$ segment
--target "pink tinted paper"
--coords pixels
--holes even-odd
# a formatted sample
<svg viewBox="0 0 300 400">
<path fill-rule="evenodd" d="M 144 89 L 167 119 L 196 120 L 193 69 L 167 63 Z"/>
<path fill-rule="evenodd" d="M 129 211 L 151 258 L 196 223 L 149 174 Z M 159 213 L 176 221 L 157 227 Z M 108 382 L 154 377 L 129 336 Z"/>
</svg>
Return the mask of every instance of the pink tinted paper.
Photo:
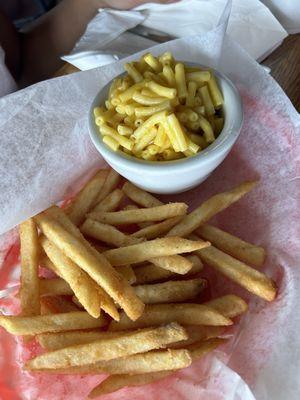
<svg viewBox="0 0 300 400">
<path fill-rule="evenodd" d="M 244 180 L 260 178 L 260 184 L 238 203 L 216 216 L 213 222 L 246 240 L 263 245 L 267 249 L 268 257 L 264 270 L 275 279 L 279 287 L 279 293 L 275 302 L 268 304 L 248 294 L 227 280 L 207 270 L 203 272 L 210 275 L 213 295 L 235 292 L 250 301 L 250 311 L 240 322 L 238 327 L 232 330 L 229 343 L 209 357 L 163 381 L 145 387 L 126 389 L 102 398 L 108 400 L 133 399 L 162 400 L 170 398 L 174 400 L 254 400 L 267 400 L 298 399 L 300 392 L 299 375 L 300 371 L 299 340 L 300 320 L 297 312 L 300 301 L 300 254 L 298 221 L 299 217 L 299 116 L 279 87 L 263 69 L 225 35 L 223 47 L 220 42 L 221 31 L 214 31 L 204 36 L 180 39 L 154 48 L 152 53 L 157 54 L 168 49 L 173 50 L 177 58 L 193 61 L 206 60 L 202 63 L 215 66 L 230 76 L 239 87 L 244 100 L 245 120 L 241 136 L 230 154 L 218 169 L 198 188 L 176 196 L 164 196 L 162 200 L 185 200 L 192 208 L 214 193 L 228 189 Z M 30 349 L 15 344 L 14 340 L 1 329 L 0 334 L 0 399 L 48 400 L 60 399 L 81 400 L 102 377 L 77 377 L 22 373 L 18 364 L 40 349 Z M 100 86 L 120 70 L 121 66 L 117 63 L 112 67 L 106 67 L 59 79 L 56 83 L 39 84 L 41 89 L 27 89 L 38 105 L 44 98 L 40 94 L 43 90 L 54 96 L 57 88 L 69 87 L 62 102 L 57 97 L 55 107 L 62 110 L 66 99 L 70 104 L 78 92 L 86 102 L 93 92 L 92 82 L 100 82 Z M 80 155 L 79 173 L 71 169 L 61 171 L 62 176 L 58 183 L 64 194 L 77 178 L 84 174 L 84 159 L 90 168 L 98 162 L 84 134 L 80 137 L 77 125 L 77 139 L 84 142 L 86 147 Z M 17 281 L 13 272 L 18 261 L 18 244 L 11 249 L 0 271 L 0 278 L 4 285 Z M 35 178 L 35 207 L 27 207 L 24 218 L 49 205 L 43 191 L 45 184 Z M 5 313 L 17 311 L 17 305 L 7 296 L 0 304 L 1 310 Z M 18 207 L 18 219 L 13 217 L 13 210 L 7 207 L 5 215 L 9 215 L 6 226 L 22 217 Z M 64 138 L 73 133 L 72 125 L 62 124 Z M 80 126 L 85 127 L 84 118 L 87 107 L 79 109 Z M 18 118 L 26 121 L 26 106 Z M 44 178 L 48 178 L 49 171 L 43 166 Z M 61 154 L 58 149 L 52 148 L 50 142 L 50 149 L 57 152 L 57 159 Z M 52 201 L 57 195 L 57 187 L 55 193 L 50 193 Z M 70 157 L 73 169 L 76 162 Z M 53 106 L 45 99 L 48 108 Z M 74 153 L 75 146 L 69 150 Z"/>
<path fill-rule="evenodd" d="M 273 111 L 265 101 L 252 98 L 244 93 L 245 121 L 242 135 L 229 156 L 207 181 L 197 188 L 186 193 L 174 196 L 164 196 L 163 200 L 185 200 L 193 207 L 216 192 L 228 189 L 244 180 L 260 178 L 260 183 L 254 190 L 239 202 L 217 216 L 214 222 L 219 226 L 245 239 L 262 245 L 267 249 L 268 258 L 265 270 L 276 279 L 279 286 L 279 295 L 275 302 L 268 304 L 251 296 L 222 277 L 211 274 L 212 290 L 213 296 L 233 292 L 241 295 L 250 300 L 250 311 L 241 321 L 228 345 L 214 354 L 220 361 L 210 357 L 196 363 L 185 371 L 179 372 L 170 378 L 143 388 L 125 389 L 115 394 L 104 396 L 103 399 L 144 399 L 147 392 L 147 399 L 164 399 L 170 396 L 175 399 L 229 399 L 229 393 L 234 393 L 234 399 L 238 399 L 239 390 L 243 400 L 254 398 L 247 386 L 232 370 L 236 372 L 254 389 L 262 372 L 273 358 L 282 332 L 293 334 L 294 322 L 290 315 L 292 305 L 300 292 L 298 291 L 296 255 L 299 250 L 296 238 L 296 227 L 294 223 L 299 215 L 296 207 L 297 195 L 297 165 L 290 153 L 297 149 L 292 124 L 287 124 L 283 116 Z M 18 366 L 13 366 L 15 357 L 20 362 L 31 354 L 35 354 L 36 348 L 21 350 L 6 333 L 1 332 L 1 348 L 3 364 L 0 377 L 8 377 L 1 384 L 0 391 L 5 399 L 9 399 L 9 386 L 17 387 L 22 399 L 37 399 L 50 400 L 66 398 L 72 400 L 82 399 L 102 377 L 79 377 L 21 373 Z M 4 300 L 1 305 L 4 311 L 12 309 L 9 300 Z M 15 392 L 12 390 L 11 399 L 17 399 Z"/>
</svg>

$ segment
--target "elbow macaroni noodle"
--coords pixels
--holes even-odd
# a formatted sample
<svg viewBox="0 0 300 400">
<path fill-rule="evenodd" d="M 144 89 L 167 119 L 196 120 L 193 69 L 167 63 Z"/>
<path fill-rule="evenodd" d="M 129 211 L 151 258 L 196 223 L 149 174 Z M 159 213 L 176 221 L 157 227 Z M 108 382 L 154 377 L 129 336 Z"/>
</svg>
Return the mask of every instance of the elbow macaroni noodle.
<svg viewBox="0 0 300 400">
<path fill-rule="evenodd" d="M 224 123 L 222 111 L 223 97 L 217 81 L 211 71 L 189 66 L 175 60 L 170 52 L 166 52 L 157 58 L 150 53 L 145 54 L 138 62 L 131 62 L 124 65 L 127 75 L 123 77 L 115 79 L 110 86 L 108 98 L 104 104 L 94 109 L 95 122 L 103 138 L 103 142 L 114 151 L 120 150 L 129 155 L 149 161 L 169 161 L 187 157 L 194 156 L 213 142 L 222 130 Z"/>
</svg>

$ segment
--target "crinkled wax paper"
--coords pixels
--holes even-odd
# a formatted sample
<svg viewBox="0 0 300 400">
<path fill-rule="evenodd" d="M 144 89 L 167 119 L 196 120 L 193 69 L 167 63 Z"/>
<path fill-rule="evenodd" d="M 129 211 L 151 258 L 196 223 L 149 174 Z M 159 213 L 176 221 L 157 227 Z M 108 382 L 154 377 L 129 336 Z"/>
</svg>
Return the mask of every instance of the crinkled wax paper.
<svg viewBox="0 0 300 400">
<path fill-rule="evenodd" d="M 214 66 L 230 76 L 240 89 L 244 103 L 245 119 L 240 138 L 225 160 L 200 187 L 179 195 L 163 196 L 163 200 L 185 200 L 192 208 L 214 193 L 228 189 L 244 180 L 260 178 L 260 184 L 240 201 L 215 217 L 213 222 L 246 240 L 263 245 L 267 250 L 268 255 L 265 271 L 275 279 L 279 288 L 278 298 L 272 303 L 267 303 L 249 294 L 224 278 L 211 273 L 212 295 L 236 292 L 249 301 L 250 310 L 230 333 L 228 343 L 213 354 L 171 377 L 145 387 L 128 388 L 102 398 L 109 400 L 133 399 L 162 400 L 171 398 L 175 400 L 267 400 L 298 399 L 300 392 L 300 341 L 299 337 L 300 321 L 298 310 L 300 302 L 299 187 L 299 116 L 281 89 L 269 75 L 238 46 L 224 34 L 224 25 L 220 25 L 217 29 L 203 36 L 187 37 L 151 49 L 155 55 L 171 49 L 177 58 Z M 0 157 L 1 185 L 0 195 L 1 233 L 70 193 L 76 182 L 104 162 L 93 148 L 88 136 L 87 115 L 90 104 L 98 90 L 122 70 L 122 63 L 116 63 L 101 68 L 43 82 L 0 100 L 0 135 L 2 150 Z M 1 329 L 0 336 L 0 399 L 51 400 L 82 400 L 102 376 L 80 377 L 22 373 L 18 363 L 40 350 L 34 345 L 23 347 Z M 16 279 L 12 273 L 18 265 L 18 243 L 7 252 L 0 274 L 2 287 Z M 6 313 L 15 312 L 18 307 L 9 295 L 1 300 L 1 310 Z"/>
</svg>

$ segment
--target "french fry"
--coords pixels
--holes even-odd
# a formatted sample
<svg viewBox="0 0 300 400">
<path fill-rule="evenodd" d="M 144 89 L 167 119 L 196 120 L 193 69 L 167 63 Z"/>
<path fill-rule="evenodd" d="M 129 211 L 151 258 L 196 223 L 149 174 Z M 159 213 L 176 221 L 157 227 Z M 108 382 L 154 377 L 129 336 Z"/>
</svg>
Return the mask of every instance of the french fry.
<svg viewBox="0 0 300 400">
<path fill-rule="evenodd" d="M 162 327 L 151 329 L 147 329 L 128 333 L 116 338 L 103 339 L 90 343 L 72 346 L 43 354 L 31 360 L 27 364 L 28 370 L 43 370 L 64 368 L 74 366 L 79 366 L 86 365 L 101 361 L 111 360 L 116 358 L 129 356 L 135 354 L 142 353 L 151 350 L 158 349 L 165 346 L 170 343 L 187 338 L 186 330 L 176 323 L 172 323 Z"/>
<path fill-rule="evenodd" d="M 98 195 L 93 204 L 94 207 L 98 204 L 104 199 L 116 188 L 122 178 L 120 176 L 115 170 L 111 169 L 108 174 L 105 181 L 103 187 L 102 185 L 101 191 Z"/>
<path fill-rule="evenodd" d="M 174 277 L 179 276 L 173 272 L 156 266 L 152 264 L 147 264 L 145 265 L 134 268 L 134 272 L 136 277 L 136 284 L 144 284 L 153 282 L 166 280 Z M 185 276 L 193 275 L 199 272 L 203 267 L 201 260 L 197 256 L 193 255 L 190 255 L 186 257 L 191 261 L 193 265 L 189 272 Z"/>
<path fill-rule="evenodd" d="M 217 347 L 225 343 L 226 343 L 226 339 L 217 338 L 213 338 L 205 341 L 192 344 L 188 346 L 187 347 L 191 355 L 193 361 L 195 361 L 203 357 L 207 354 L 212 351 Z"/>
<path fill-rule="evenodd" d="M 206 280 L 199 278 L 194 279 L 181 281 L 170 281 L 163 283 L 154 284 L 150 285 L 139 285 L 134 287 L 136 295 L 140 298 L 143 303 L 148 304 L 162 303 L 177 302 L 185 301 L 196 297 L 200 293 L 201 293 L 206 286 Z M 125 271 L 129 266 L 123 266 L 119 269 Z M 70 294 L 68 288 L 66 288 L 66 292 L 61 294 Z M 128 280 L 130 279 L 132 284 L 132 278 L 128 276 Z M 128 275 L 132 273 L 129 271 Z M 223 315 L 227 316 L 226 314 Z M 230 303 L 229 306 L 230 309 Z"/>
<path fill-rule="evenodd" d="M 205 303 L 204 304 L 214 309 L 219 312 L 223 315 L 228 318 L 233 318 L 247 311 L 248 307 L 247 303 L 241 298 L 235 295 L 226 295 L 221 297 L 220 297 L 209 301 Z"/>
<path fill-rule="evenodd" d="M 135 292 L 142 301 L 146 304 L 164 303 L 177 302 L 183 302 L 194 298 L 198 296 L 203 290 L 206 286 L 207 283 L 205 279 L 197 278 L 189 280 L 181 281 L 170 281 L 163 283 L 154 284 L 150 285 L 143 285 L 135 286 Z"/>
<path fill-rule="evenodd" d="M 102 253 L 105 251 L 110 249 L 111 247 L 106 245 L 106 246 L 101 243 L 101 244 L 97 241 L 96 240 L 88 239 L 88 241 L 93 248 L 97 250 L 97 252 Z"/>
<path fill-rule="evenodd" d="M 172 350 L 168 349 L 166 350 L 150 351 L 146 353 L 132 355 L 128 357 L 124 357 L 107 361 L 105 361 L 83 366 L 78 366 L 54 371 L 57 373 L 78 374 L 99 374 L 103 373 L 116 374 L 138 374 L 169 370 L 175 370 L 188 367 L 191 363 L 191 357 L 188 351 L 184 349 L 178 349 Z"/>
<path fill-rule="evenodd" d="M 192 264 L 192 268 L 188 273 L 186 276 L 190 276 L 197 273 L 203 269 L 203 264 L 201 260 L 198 256 L 194 254 L 191 254 L 186 256 L 186 257 Z"/>
<path fill-rule="evenodd" d="M 151 222 L 142 222 L 137 224 L 140 228 L 144 228 L 152 225 L 154 224 Z M 126 206 L 125 205 L 124 210 L 132 210 L 136 209 L 135 210 L 139 208 L 138 206 L 133 204 L 130 204 Z"/>
<path fill-rule="evenodd" d="M 155 265 L 156 266 L 173 272 L 177 274 L 185 275 L 186 274 L 191 270 L 193 265 L 191 261 L 189 259 L 179 255 L 171 255 L 169 256 L 162 256 L 149 259 L 149 261 Z"/>
<path fill-rule="evenodd" d="M 226 192 L 216 194 L 207 200 L 189 214 L 183 218 L 179 224 L 173 227 L 166 236 L 186 236 L 190 234 L 202 224 L 219 212 L 223 210 L 232 204 L 237 201 L 247 193 L 255 186 L 257 182 L 245 182 L 231 190 Z"/>
<path fill-rule="evenodd" d="M 43 237 L 41 240 L 41 245 L 47 255 L 55 266 L 55 273 L 65 280 L 69 285 L 84 308 L 89 314 L 95 318 L 98 318 L 100 314 L 101 303 L 102 299 L 101 293 L 97 284 L 93 279 L 73 262 L 70 258 L 66 257 L 56 245 L 50 242 L 47 238 Z"/>
<path fill-rule="evenodd" d="M 49 351 L 52 351 L 75 345 L 82 344 L 90 343 L 96 341 L 109 338 L 116 338 L 122 336 L 125 332 L 102 332 L 98 330 L 88 331 L 73 331 L 53 333 L 46 333 L 37 335 L 37 339 L 40 345 L 45 349 Z"/>
<path fill-rule="evenodd" d="M 174 371 L 162 371 L 158 372 L 134 375 L 124 374 L 114 375 L 110 376 L 104 380 L 89 393 L 88 398 L 93 399 L 102 395 L 111 393 L 119 390 L 125 387 L 139 386 L 146 385 L 152 382 L 160 380 L 166 377 L 171 375 Z"/>
<path fill-rule="evenodd" d="M 62 279 L 60 278 L 55 278 L 51 279 L 40 279 L 39 281 L 40 291 L 40 295 L 43 296 L 66 295 L 73 295 L 73 292 L 69 284 Z"/>
<path fill-rule="evenodd" d="M 185 303 L 175 304 L 170 303 L 168 304 L 158 304 L 146 305 L 144 312 L 138 320 L 132 322 L 122 311 L 119 323 L 112 321 L 109 326 L 109 330 L 114 331 L 132 329 L 136 329 L 160 325 L 174 321 L 184 325 L 200 325 L 223 326 L 227 326 L 232 324 L 232 321 L 210 307 L 200 304 Z"/>
<path fill-rule="evenodd" d="M 39 279 L 40 291 L 40 295 L 42 296 L 69 295 L 74 295 L 74 293 L 70 286 L 66 281 L 61 278 L 55 278 L 51 279 Z M 115 268 L 117 272 L 121 275 L 131 284 L 135 283 L 136 281 L 135 273 L 130 265 L 124 265 L 126 266 L 117 267 Z M 51 263 L 50 259 L 48 263 Z M 53 269 L 55 272 L 55 267 Z"/>
<path fill-rule="evenodd" d="M 173 218 L 166 219 L 166 220 L 159 223 L 148 226 L 139 230 L 131 235 L 131 236 L 136 237 L 143 237 L 149 240 L 154 239 L 163 235 L 167 232 L 174 226 L 179 223 L 182 218 L 183 217 L 171 217 Z"/>
<path fill-rule="evenodd" d="M 117 225 L 130 224 L 142 222 L 148 222 L 161 221 L 168 218 L 184 215 L 186 214 L 187 206 L 185 203 L 172 203 L 150 208 L 136 209 L 122 211 L 112 212 L 93 212 L 87 215 L 89 218 L 94 219 L 100 222 L 112 225 Z"/>
<path fill-rule="evenodd" d="M 21 262 L 21 276 L 20 299 L 22 315 L 27 316 L 36 315 L 40 314 L 39 283 L 38 271 L 39 263 L 39 245 L 37 228 L 32 218 L 20 224 Z"/>
<path fill-rule="evenodd" d="M 175 343 L 170 344 L 168 347 L 173 349 L 180 348 L 186 348 L 191 344 L 218 337 L 219 336 L 223 333 L 225 328 L 221 326 L 207 326 L 191 325 L 187 325 L 189 326 L 185 326 L 185 328 L 188 334 L 188 339 Z M 53 335 L 51 334 L 45 334 L 48 335 Z M 52 334 L 55 335 L 60 335 L 58 334 Z"/>
<path fill-rule="evenodd" d="M 94 202 L 103 187 L 105 180 L 107 176 L 107 170 L 100 170 L 85 186 L 77 195 L 70 205 L 68 206 L 67 211 L 68 215 L 71 220 L 75 225 L 79 225 L 84 219 L 86 213 L 91 209 Z"/>
<path fill-rule="evenodd" d="M 143 190 L 137 187 L 131 183 L 130 182 L 126 182 L 123 187 L 122 189 L 123 191 L 127 196 L 129 198 L 136 203 L 141 206 L 147 208 L 156 207 L 162 205 L 163 205 L 163 203 L 150 194 Z"/>
<path fill-rule="evenodd" d="M 123 278 L 127 280 L 129 284 L 133 284 L 136 282 L 136 278 L 135 273 L 133 269 L 130 265 L 123 265 L 119 267 L 115 267 L 115 269 Z"/>
<path fill-rule="evenodd" d="M 98 212 L 98 211 L 105 212 L 115 211 L 117 209 L 121 202 L 124 197 L 124 195 L 123 191 L 119 189 L 115 189 L 110 193 L 101 201 L 94 207 L 93 211 Z"/>
<path fill-rule="evenodd" d="M 204 262 L 218 271 L 250 292 L 268 301 L 274 300 L 277 290 L 274 281 L 262 273 L 254 269 L 212 246 L 211 245 L 208 249 L 203 249 L 197 253 Z"/>
<path fill-rule="evenodd" d="M 92 317 L 85 311 L 75 311 L 77 312 L 72 312 L 38 316 L 27 317 L 15 316 L 0 316 L 0 325 L 10 333 L 14 335 L 33 335 L 48 332 L 59 332 L 68 330 L 89 329 L 102 327 L 106 325 L 106 318 L 102 315 L 96 319 Z"/>
<path fill-rule="evenodd" d="M 139 243 L 145 239 L 142 237 L 134 237 L 131 235 L 127 235 L 123 233 L 113 226 L 106 224 L 87 218 L 83 224 L 80 229 L 81 229 L 82 233 L 90 237 L 94 238 L 112 246 L 121 247 Z"/>
<path fill-rule="evenodd" d="M 54 243 L 59 247 L 62 252 L 78 265 L 94 279 L 126 312 L 131 318 L 135 319 L 139 317 L 143 311 L 144 304 L 138 299 L 133 290 L 126 280 L 121 277 L 114 269 L 103 255 L 92 249 L 88 242 L 81 238 L 72 235 L 53 219 L 49 218 L 47 211 L 35 217 L 44 234 Z M 114 311 L 114 318 L 118 318 Z"/>
<path fill-rule="evenodd" d="M 78 309 L 84 309 L 82 305 L 79 301 L 75 295 L 73 295 L 72 298 L 72 302 L 76 305 Z"/>
<path fill-rule="evenodd" d="M 40 299 L 41 305 L 41 314 L 43 315 L 61 313 L 65 313 L 70 312 L 79 311 L 78 307 L 71 301 L 61 296 L 45 296 Z"/>
<path fill-rule="evenodd" d="M 92 252 L 95 257 L 99 258 L 99 262 L 102 262 L 102 257 L 96 249 L 91 246 L 89 242 L 85 239 L 79 229 L 75 226 L 61 209 L 57 207 L 53 206 L 46 210 L 45 213 L 48 217 L 59 223 L 65 231 L 74 236 L 84 244 L 87 248 L 89 252 Z M 119 316 L 117 309 L 114 302 L 110 296 L 99 286 L 99 290 L 101 294 L 102 298 L 101 304 L 101 308 L 110 315 L 114 319 L 118 320 Z"/>
<path fill-rule="evenodd" d="M 161 238 L 150 241 L 116 249 L 105 251 L 103 254 L 110 263 L 116 266 L 142 262 L 148 260 L 158 257 L 174 255 L 180 253 L 191 252 L 209 246 L 209 243 L 201 241 L 192 241 L 177 237 L 171 237 L 169 238 Z"/>
<path fill-rule="evenodd" d="M 216 247 L 230 255 L 246 263 L 250 263 L 260 268 L 263 264 L 265 259 L 265 251 L 263 247 L 257 246 L 247 242 L 216 227 L 206 224 L 201 226 L 197 229 L 196 233 L 203 238 L 209 241 Z"/>
</svg>

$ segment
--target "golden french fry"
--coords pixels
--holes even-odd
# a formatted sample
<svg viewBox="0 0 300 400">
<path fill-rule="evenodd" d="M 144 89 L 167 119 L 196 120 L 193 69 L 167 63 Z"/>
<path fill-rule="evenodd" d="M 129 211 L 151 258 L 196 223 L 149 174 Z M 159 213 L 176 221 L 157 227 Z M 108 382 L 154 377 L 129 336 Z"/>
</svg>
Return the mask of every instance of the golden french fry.
<svg viewBox="0 0 300 400">
<path fill-rule="evenodd" d="M 221 297 L 220 297 L 209 301 L 205 303 L 204 304 L 214 309 L 219 312 L 223 315 L 228 318 L 233 318 L 247 311 L 248 307 L 247 303 L 241 298 L 235 295 L 226 295 Z"/>
<path fill-rule="evenodd" d="M 89 218 L 94 219 L 100 222 L 113 225 L 131 224 L 136 223 L 148 221 L 152 222 L 157 221 L 161 221 L 165 219 L 177 216 L 185 215 L 187 210 L 187 205 L 184 203 L 171 203 L 155 207 L 139 209 L 125 210 L 114 212 L 93 212 L 87 215 Z"/>
<path fill-rule="evenodd" d="M 162 205 L 163 205 L 163 203 L 150 194 L 143 190 L 137 187 L 131 183 L 130 182 L 126 182 L 123 187 L 122 189 L 123 191 L 127 196 L 129 198 L 136 203 L 143 207 L 147 208 L 156 207 Z"/>
<path fill-rule="evenodd" d="M 174 348 L 187 348 L 188 345 L 213 338 L 217 338 L 219 336 L 223 333 L 225 328 L 221 326 L 207 326 L 191 325 L 187 325 L 189 326 L 185 326 L 185 328 L 188 334 L 188 339 L 175 343 L 170 344 L 168 347 L 173 349 Z M 51 334 L 45 334 L 48 335 L 53 335 Z M 57 334 L 52 334 L 55 335 Z"/>
<path fill-rule="evenodd" d="M 142 237 L 134 237 L 131 235 L 127 235 L 123 233 L 113 226 L 96 221 L 89 218 L 88 217 L 83 224 L 80 229 L 81 229 L 82 233 L 88 236 L 96 239 L 113 246 L 120 247 L 126 246 L 139 243 L 145 239 Z"/>
<path fill-rule="evenodd" d="M 151 329 L 147 329 L 128 333 L 116 338 L 103 339 L 90 343 L 72 346 L 43 354 L 31 360 L 27 364 L 27 368 L 31 370 L 43 370 L 65 368 L 73 366 L 77 366 L 86 365 L 101 361 L 105 361 L 140 353 L 164 347 L 168 344 L 176 341 L 186 339 L 187 335 L 183 327 L 174 322 L 165 326 Z"/>
<path fill-rule="evenodd" d="M 101 201 L 94 207 L 93 211 L 97 212 L 98 211 L 106 212 L 115 211 L 118 207 L 123 199 L 124 195 L 123 191 L 119 189 L 115 189 L 110 193 Z"/>
<path fill-rule="evenodd" d="M 70 205 L 68 206 L 67 211 L 68 215 L 71 220 L 75 225 L 79 225 L 84 219 L 86 213 L 91 209 L 94 202 L 103 187 L 105 180 L 107 176 L 107 170 L 100 170 L 84 187 L 77 195 Z"/>
<path fill-rule="evenodd" d="M 122 311 L 119 323 L 112 321 L 109 326 L 109 330 L 114 331 L 132 329 L 136 329 L 160 325 L 174 321 L 184 325 L 200 325 L 223 326 L 227 326 L 232 324 L 232 321 L 213 309 L 205 305 L 201 304 L 184 303 L 176 304 L 168 303 L 170 304 L 158 304 L 146 305 L 144 312 L 138 320 L 132 322 Z"/>
<path fill-rule="evenodd" d="M 94 280 L 69 258 L 65 256 L 63 252 L 54 244 L 49 241 L 45 236 L 41 240 L 41 245 L 47 255 L 54 265 L 55 267 L 54 272 L 67 282 L 86 311 L 95 318 L 99 317 L 101 305 L 102 297 L 97 284 Z"/>
<path fill-rule="evenodd" d="M 184 275 L 188 273 L 192 268 L 193 264 L 189 259 L 179 255 L 172 255 L 168 256 L 162 256 L 149 259 L 149 261 L 155 265 L 155 266 L 174 272 L 174 273 Z"/>
<path fill-rule="evenodd" d="M 145 227 L 132 234 L 131 236 L 135 237 L 139 237 L 148 239 L 148 240 L 157 238 L 157 237 L 161 236 L 167 232 L 174 226 L 179 223 L 182 218 L 182 217 L 178 216 L 180 217 L 173 217 L 165 220 L 165 221 Z"/>
<path fill-rule="evenodd" d="M 237 201 L 247 193 L 255 186 L 257 182 L 245 182 L 231 190 L 226 192 L 216 194 L 207 200 L 189 214 L 183 218 L 181 222 L 170 230 L 167 236 L 186 236 L 190 234 L 202 224 L 219 212 L 223 210 L 232 204 Z"/>
<path fill-rule="evenodd" d="M 142 301 L 146 304 L 164 303 L 177 302 L 183 302 L 194 298 L 198 296 L 203 290 L 207 286 L 207 281 L 200 278 L 195 279 L 180 281 L 170 281 L 163 283 L 154 284 L 150 285 L 140 285 L 134 287 L 135 292 Z"/>
<path fill-rule="evenodd" d="M 196 233 L 203 238 L 209 241 L 216 247 L 230 255 L 246 263 L 249 263 L 259 267 L 263 265 L 265 258 L 265 251 L 263 247 L 257 246 L 247 242 L 216 227 L 206 224 L 204 224 L 197 229 Z"/>
<path fill-rule="evenodd" d="M 115 267 L 115 268 L 118 273 L 125 279 L 127 280 L 129 284 L 134 284 L 136 281 L 136 277 L 133 268 L 129 265 L 121 265 L 123 266 Z"/>
<path fill-rule="evenodd" d="M 146 304 L 173 302 L 178 302 L 188 300 L 196 297 L 206 286 L 206 280 L 199 278 L 181 281 L 170 281 L 163 283 L 148 285 L 140 285 L 134 287 L 135 292 L 142 302 Z M 127 272 L 124 275 L 130 283 L 135 283 L 135 277 L 134 272 L 130 266 L 120 266 L 120 272 Z M 64 295 L 73 293 L 66 285 L 64 293 L 61 289 L 60 293 Z M 51 296 L 51 286 L 48 286 L 48 292 Z M 61 285 L 59 281 L 57 285 Z"/>
<path fill-rule="evenodd" d="M 274 281 L 262 273 L 254 269 L 212 246 L 197 252 L 202 260 L 204 262 L 249 291 L 266 300 L 271 301 L 275 298 L 277 290 Z"/>
<path fill-rule="evenodd" d="M 186 258 L 192 263 L 192 268 L 186 276 L 190 276 L 197 273 L 203 269 L 203 264 L 201 260 L 198 256 L 194 254 L 190 254 L 185 257 Z"/>
<path fill-rule="evenodd" d="M 40 291 L 40 295 L 43 296 L 66 295 L 73 295 L 73 292 L 70 286 L 67 282 L 60 278 L 55 278 L 51 279 L 40 279 L 39 281 Z"/>
<path fill-rule="evenodd" d="M 101 202 L 104 199 L 116 188 L 122 178 L 120 176 L 115 170 L 111 169 L 108 174 L 103 186 L 102 185 L 101 191 L 93 203 L 93 206 L 95 206 Z"/>
<path fill-rule="evenodd" d="M 0 325 L 10 333 L 16 335 L 31 335 L 49 332 L 59 332 L 69 330 L 88 329 L 105 326 L 106 324 L 106 318 L 102 315 L 96 319 L 92 317 L 85 311 L 75 311 L 77 312 L 72 312 L 38 316 L 27 317 L 13 316 L 0 316 Z"/>
<path fill-rule="evenodd" d="M 104 256 L 96 251 L 92 251 L 92 249 L 88 242 L 83 239 L 72 235 L 53 219 L 49 218 L 47 212 L 44 212 L 35 217 L 39 226 L 48 239 L 55 243 L 65 255 L 78 265 L 108 293 L 128 314 L 131 318 L 135 319 L 139 317 L 143 311 L 144 304 L 138 299 L 133 290 L 126 280 L 121 277 L 110 264 Z M 114 314 L 115 318 L 118 318 L 115 312 Z"/>
<path fill-rule="evenodd" d="M 110 246 L 106 246 L 101 243 L 101 244 L 97 241 L 92 239 L 88 239 L 88 241 L 93 248 L 97 250 L 97 252 L 102 253 L 105 251 L 110 249 L 111 248 Z"/>
<path fill-rule="evenodd" d="M 180 253 L 190 252 L 209 246 L 209 243 L 201 241 L 192 241 L 178 237 L 172 237 L 168 238 L 161 238 L 121 248 L 105 251 L 103 254 L 112 265 L 123 265 L 142 262 L 148 260 L 158 257 L 174 255 Z"/>
<path fill-rule="evenodd" d="M 102 332 L 98 330 L 91 331 L 74 331 L 51 333 L 46 333 L 37 335 L 37 339 L 40 345 L 45 349 L 49 351 L 52 351 L 75 345 L 82 344 L 91 343 L 91 342 L 109 338 L 114 338 L 122 336 L 125 332 Z"/>
<path fill-rule="evenodd" d="M 84 309 L 82 305 L 79 301 L 75 295 L 73 295 L 72 298 L 72 302 L 80 309 Z"/>
<path fill-rule="evenodd" d="M 102 262 L 102 257 L 96 249 L 91 246 L 89 242 L 85 239 L 79 229 L 75 226 L 61 209 L 55 206 L 53 206 L 46 210 L 44 213 L 49 217 L 58 223 L 70 234 L 76 237 L 83 244 L 87 247 L 88 251 L 93 253 L 96 258 L 99 258 L 99 262 L 103 263 Z M 99 286 L 99 290 L 101 294 L 102 298 L 101 304 L 101 308 L 110 315 L 114 319 L 118 320 L 119 316 L 117 309 L 114 302 L 110 296 Z"/>
<path fill-rule="evenodd" d="M 40 314 L 39 283 L 38 271 L 39 263 L 39 245 L 37 228 L 32 218 L 20 224 L 20 240 L 21 248 L 20 252 L 21 258 L 21 276 L 20 299 L 22 315 L 27 316 L 36 315 Z"/>
<path fill-rule="evenodd" d="M 69 284 L 64 280 L 60 278 L 55 278 L 51 279 L 39 279 L 40 289 L 40 295 L 42 296 L 69 295 L 75 295 Z M 126 265 L 115 268 L 117 272 L 121 275 L 131 284 L 135 283 L 136 281 L 135 273 L 130 265 Z M 53 268 L 51 267 L 52 270 L 55 271 L 55 267 Z M 49 264 L 51 263 L 53 265 L 49 259 Z"/>
<path fill-rule="evenodd" d="M 41 298 L 41 314 L 44 315 L 60 313 L 65 313 L 70 312 L 79 311 L 78 307 L 71 301 L 61 296 L 45 296 Z"/>
<path fill-rule="evenodd" d="M 136 277 L 136 284 L 144 284 L 152 282 L 161 281 L 172 278 L 178 276 L 177 274 L 173 272 L 156 266 L 152 264 L 148 264 L 134 268 L 134 272 Z M 185 275 L 188 276 L 193 275 L 199 272 L 203 267 L 201 260 L 197 256 L 193 255 L 190 255 L 186 257 L 191 261 L 193 265 L 189 272 Z"/>
<path fill-rule="evenodd" d="M 175 370 L 188 367 L 191 363 L 191 357 L 188 351 L 184 349 L 178 349 L 172 350 L 168 349 L 166 350 L 150 351 L 146 353 L 132 355 L 128 357 L 124 357 L 107 361 L 98 362 L 93 364 L 82 366 L 78 366 L 54 371 L 57 373 L 70 374 L 98 374 L 102 373 L 117 374 L 138 374 L 169 370 Z"/>
<path fill-rule="evenodd" d="M 193 361 L 195 361 L 201 358 L 207 354 L 208 353 L 212 351 L 217 347 L 227 342 L 227 340 L 225 339 L 218 338 L 214 338 L 205 341 L 192 344 L 188 346 L 187 347 L 187 348 L 191 355 Z"/>
<path fill-rule="evenodd" d="M 142 222 L 137 224 L 141 229 L 144 228 L 148 227 L 154 224 L 155 223 L 149 222 Z M 137 209 L 138 207 L 134 205 L 129 205 L 126 207 L 132 207 L 127 209 Z"/>
<path fill-rule="evenodd" d="M 173 374 L 173 371 L 161 371 L 159 372 L 133 375 L 125 374 L 114 375 L 110 376 L 104 380 L 91 391 L 88 396 L 89 399 L 93 399 L 102 395 L 110 393 L 115 392 L 125 387 L 139 386 L 146 385 L 152 382 L 160 380 L 164 378 Z"/>
</svg>

